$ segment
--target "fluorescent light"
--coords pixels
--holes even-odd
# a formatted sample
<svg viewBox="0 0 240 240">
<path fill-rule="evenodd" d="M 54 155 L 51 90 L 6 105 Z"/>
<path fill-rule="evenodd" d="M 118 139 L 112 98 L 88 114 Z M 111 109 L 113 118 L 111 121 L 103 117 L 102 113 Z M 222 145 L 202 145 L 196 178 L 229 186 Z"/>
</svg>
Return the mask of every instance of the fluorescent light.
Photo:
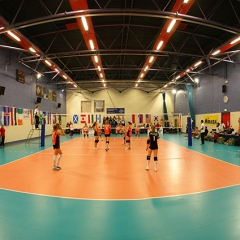
<svg viewBox="0 0 240 240">
<path fill-rule="evenodd" d="M 220 51 L 221 50 L 217 50 L 213 53 L 211 54 L 213 55 L 217 55 Z"/>
<path fill-rule="evenodd" d="M 188 3 L 189 0 L 184 0 L 183 2 L 184 4 Z"/>
<path fill-rule="evenodd" d="M 16 40 L 20 42 L 21 41 L 19 37 L 18 37 L 13 33 L 10 31 L 8 31 L 6 32 Z"/>
<path fill-rule="evenodd" d="M 140 82 L 140 79 L 138 79 L 138 82 Z"/>
<path fill-rule="evenodd" d="M 36 50 L 34 48 L 30 47 L 29 50 L 32 52 L 36 53 Z"/>
<path fill-rule="evenodd" d="M 88 25 L 85 17 L 81 17 L 82 23 L 84 27 L 85 31 L 88 31 L 89 27 L 88 29 Z"/>
<path fill-rule="evenodd" d="M 157 47 L 157 50 L 159 50 L 163 44 L 163 41 L 160 41 Z"/>
<path fill-rule="evenodd" d="M 187 69 L 186 72 L 189 72 L 190 70 L 191 69 Z"/>
<path fill-rule="evenodd" d="M 90 47 L 93 51 L 94 49 L 94 44 L 92 40 L 89 40 Z"/>
<path fill-rule="evenodd" d="M 77 85 L 75 84 L 74 83 L 74 87 L 77 88 Z"/>
<path fill-rule="evenodd" d="M 149 64 L 150 63 L 153 61 L 154 57 L 152 55 L 149 60 Z"/>
<path fill-rule="evenodd" d="M 144 70 L 145 71 L 147 71 L 148 67 L 149 69 L 148 65 L 147 65 Z"/>
<path fill-rule="evenodd" d="M 0 27 L 0 30 L 2 30 L 6 27 Z"/>
<path fill-rule="evenodd" d="M 106 87 L 106 84 L 104 82 L 104 87 Z"/>
<path fill-rule="evenodd" d="M 98 63 L 98 56 L 95 55 L 94 58 L 95 62 Z"/>
<path fill-rule="evenodd" d="M 39 72 L 37 75 L 37 79 L 38 79 L 42 76 L 41 75 Z"/>
<path fill-rule="evenodd" d="M 176 80 L 180 78 L 179 74 L 175 79 L 176 79 Z"/>
<path fill-rule="evenodd" d="M 103 76 L 103 74 L 101 72 L 100 75 L 101 79 Z"/>
<path fill-rule="evenodd" d="M 236 43 L 236 42 L 240 41 L 240 36 L 234 40 L 230 43 L 231 45 Z"/>
<path fill-rule="evenodd" d="M 172 93 L 175 94 L 176 94 L 177 90 L 176 92 L 176 89 L 172 89 Z"/>
<path fill-rule="evenodd" d="M 199 66 L 202 62 L 203 61 L 201 61 L 197 62 L 194 66 L 195 67 Z"/>
<path fill-rule="evenodd" d="M 104 78 L 103 80 L 102 78 L 102 82 L 105 82 Z"/>
<path fill-rule="evenodd" d="M 176 22 L 176 21 L 177 20 L 173 19 L 170 24 L 167 30 L 168 33 L 171 31 Z"/>
<path fill-rule="evenodd" d="M 198 80 L 200 79 L 196 78 L 194 79 L 195 83 L 198 83 L 200 81 Z"/>
<path fill-rule="evenodd" d="M 98 65 L 98 70 L 101 71 L 101 67 L 99 66 Z"/>
<path fill-rule="evenodd" d="M 64 79 L 68 79 L 67 78 L 64 74 L 63 77 Z"/>
<path fill-rule="evenodd" d="M 144 75 L 143 72 L 140 76 L 141 79 Z"/>
<path fill-rule="evenodd" d="M 135 86 L 136 87 L 139 85 L 136 83 Z"/>
<path fill-rule="evenodd" d="M 52 66 L 52 64 L 47 60 L 45 60 L 45 63 L 50 66 Z"/>
<path fill-rule="evenodd" d="M 164 88 L 165 88 L 169 85 L 166 84 L 165 86 L 164 84 Z"/>
</svg>

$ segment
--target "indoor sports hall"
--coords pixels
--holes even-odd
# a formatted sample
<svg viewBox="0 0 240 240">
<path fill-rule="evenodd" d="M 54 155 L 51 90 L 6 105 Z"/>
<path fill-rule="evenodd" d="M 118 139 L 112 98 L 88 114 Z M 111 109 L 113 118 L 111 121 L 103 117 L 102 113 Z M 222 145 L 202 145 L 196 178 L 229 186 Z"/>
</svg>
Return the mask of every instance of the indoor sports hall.
<svg viewBox="0 0 240 240">
<path fill-rule="evenodd" d="M 64 0 L 58 1 L 36 0 L 0 0 L 0 240 L 146 240 L 207 240 L 240 240 L 240 97 L 239 93 L 240 85 L 240 0 L 209 1 L 205 0 L 93 0 Z"/>
</svg>

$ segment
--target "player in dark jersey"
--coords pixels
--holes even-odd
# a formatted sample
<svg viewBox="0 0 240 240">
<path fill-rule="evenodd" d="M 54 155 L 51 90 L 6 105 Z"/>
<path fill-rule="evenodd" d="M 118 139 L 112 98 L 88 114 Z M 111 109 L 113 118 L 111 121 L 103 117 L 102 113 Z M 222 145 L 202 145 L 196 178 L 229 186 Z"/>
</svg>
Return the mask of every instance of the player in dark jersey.
<svg viewBox="0 0 240 240">
<path fill-rule="evenodd" d="M 94 150 L 98 150 L 98 147 L 97 147 L 99 140 L 99 136 L 101 129 L 99 129 L 97 121 L 96 123 L 95 121 L 92 127 L 94 130 L 94 136 L 95 140 L 94 141 Z"/>
<path fill-rule="evenodd" d="M 111 127 L 108 121 L 106 121 L 104 127 L 104 132 L 106 140 L 106 146 L 105 150 L 108 151 L 109 150 L 108 146 L 110 138 L 111 128 Z"/>
<path fill-rule="evenodd" d="M 52 141 L 54 151 L 53 164 L 53 170 L 59 170 L 62 168 L 59 165 L 61 157 L 62 157 L 62 151 L 60 147 L 60 136 L 65 136 L 65 134 L 61 127 L 59 123 L 58 123 L 53 126 Z"/>
<path fill-rule="evenodd" d="M 130 141 L 132 134 L 132 123 L 130 122 L 128 122 L 128 125 L 126 131 L 126 144 L 128 147 L 124 150 L 130 150 L 131 148 L 131 141 Z"/>
<path fill-rule="evenodd" d="M 146 170 L 149 170 L 149 165 L 152 152 L 153 152 L 154 158 L 154 170 L 157 171 L 157 165 L 158 157 L 157 159 L 158 149 L 158 145 L 157 140 L 159 139 L 159 135 L 156 131 L 155 133 L 155 126 L 153 126 L 152 125 L 151 130 L 149 133 L 149 137 L 147 141 L 147 148 L 146 150 L 148 151 L 147 156 L 147 161 Z"/>
</svg>

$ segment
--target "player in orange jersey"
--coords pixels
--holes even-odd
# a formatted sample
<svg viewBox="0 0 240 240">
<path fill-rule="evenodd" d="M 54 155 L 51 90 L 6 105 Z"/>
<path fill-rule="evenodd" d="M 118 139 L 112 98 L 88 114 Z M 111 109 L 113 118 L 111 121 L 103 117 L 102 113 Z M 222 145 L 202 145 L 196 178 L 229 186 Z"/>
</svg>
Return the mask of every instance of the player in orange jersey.
<svg viewBox="0 0 240 240">
<path fill-rule="evenodd" d="M 86 122 L 83 128 L 84 140 L 87 135 L 87 138 L 89 138 L 89 126 L 88 128 L 87 124 Z"/>
<path fill-rule="evenodd" d="M 104 132 L 106 140 L 106 146 L 105 150 L 107 151 L 110 149 L 108 147 L 110 138 L 111 128 L 111 127 L 108 121 L 106 121 L 104 127 Z"/>
</svg>

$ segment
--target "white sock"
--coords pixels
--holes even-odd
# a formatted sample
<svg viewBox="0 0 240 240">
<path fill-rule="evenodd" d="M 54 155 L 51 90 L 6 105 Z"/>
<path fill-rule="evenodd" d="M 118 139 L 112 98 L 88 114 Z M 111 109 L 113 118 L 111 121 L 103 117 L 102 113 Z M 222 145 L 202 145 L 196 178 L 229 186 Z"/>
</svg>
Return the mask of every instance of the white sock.
<svg viewBox="0 0 240 240">
<path fill-rule="evenodd" d="M 62 158 L 62 154 L 59 154 L 58 161 L 57 162 L 57 166 L 59 166 L 60 160 Z"/>
</svg>

